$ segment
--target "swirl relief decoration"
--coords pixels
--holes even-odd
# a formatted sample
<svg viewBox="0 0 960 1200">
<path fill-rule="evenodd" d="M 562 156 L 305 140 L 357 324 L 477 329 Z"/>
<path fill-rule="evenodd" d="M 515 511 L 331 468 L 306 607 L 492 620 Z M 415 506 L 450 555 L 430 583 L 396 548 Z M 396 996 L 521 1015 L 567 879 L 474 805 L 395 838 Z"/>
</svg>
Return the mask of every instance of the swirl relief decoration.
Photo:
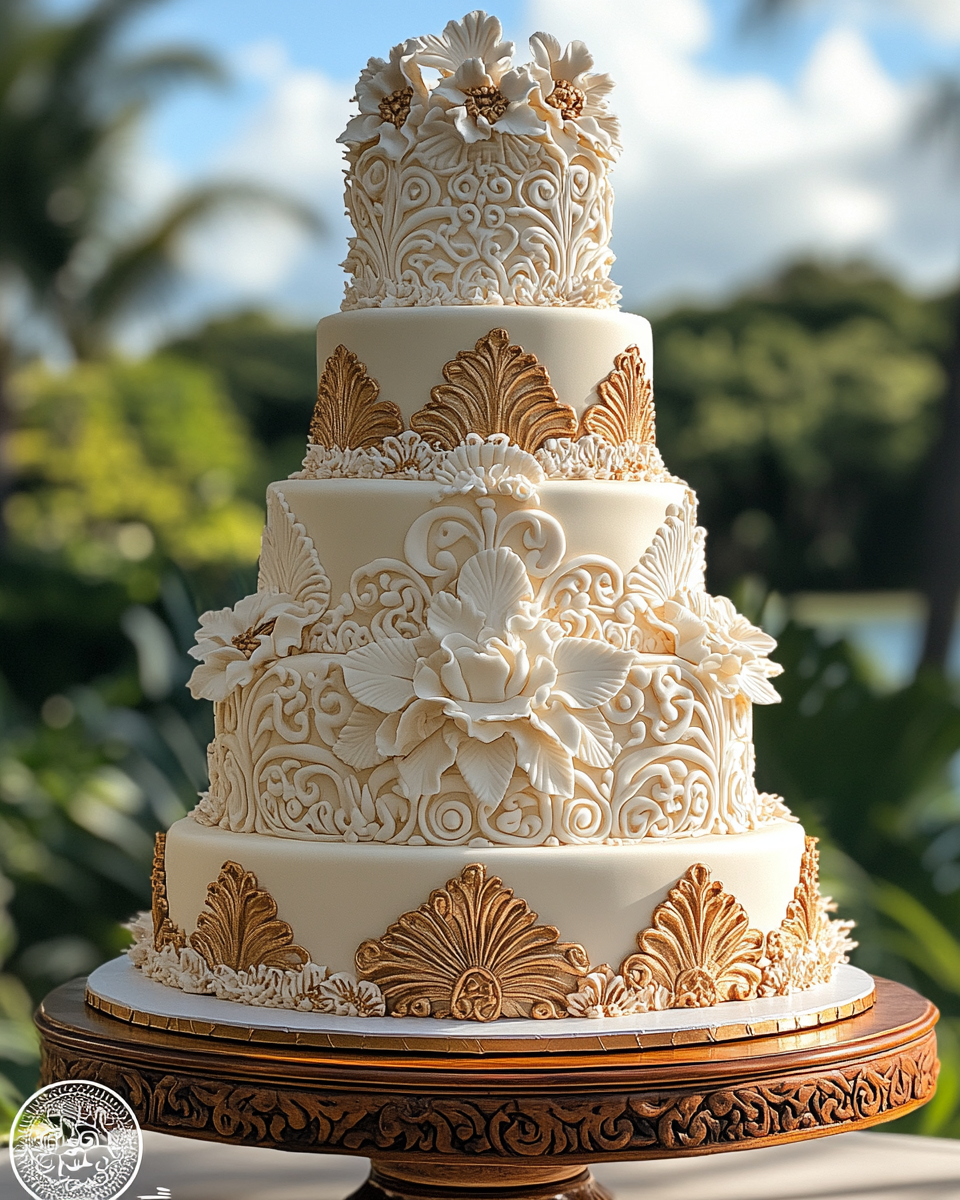
<svg viewBox="0 0 960 1200">
<path fill-rule="evenodd" d="M 607 172 L 620 153 L 619 123 L 606 102 L 614 82 L 593 69 L 593 58 L 581 41 L 563 49 L 555 38 L 539 32 L 530 39 L 533 61 L 513 67 L 514 44 L 503 41 L 500 21 L 479 11 L 448 24 L 442 34 L 409 39 L 391 50 L 389 60 L 372 59 L 358 81 L 355 97 L 359 110 L 338 140 L 347 147 L 346 207 L 355 231 L 344 267 L 351 276 L 342 308 L 451 304 L 503 304 L 616 306 L 620 290 L 609 280 L 613 196 Z"/>
<path fill-rule="evenodd" d="M 266 562 L 266 578 L 306 589 L 292 594 L 259 593 L 230 610 L 204 616 L 193 687 L 216 702 L 216 736 L 209 753 L 211 785 L 194 814 L 198 821 L 236 831 L 330 840 L 446 845 L 557 845 L 745 831 L 789 814 L 777 799 L 758 796 L 753 779 L 751 703 L 774 703 L 772 639 L 703 588 L 703 532 L 696 527 L 693 497 L 672 508 L 638 564 L 625 575 L 614 562 L 594 555 L 568 560 L 563 526 L 536 503 L 537 461 L 505 440 L 458 448 L 442 495 L 409 526 L 400 559 L 381 558 L 357 569 L 338 603 L 325 603 L 308 540 L 277 489 L 269 520 L 303 545 L 290 559 L 304 568 L 282 575 Z"/>
</svg>

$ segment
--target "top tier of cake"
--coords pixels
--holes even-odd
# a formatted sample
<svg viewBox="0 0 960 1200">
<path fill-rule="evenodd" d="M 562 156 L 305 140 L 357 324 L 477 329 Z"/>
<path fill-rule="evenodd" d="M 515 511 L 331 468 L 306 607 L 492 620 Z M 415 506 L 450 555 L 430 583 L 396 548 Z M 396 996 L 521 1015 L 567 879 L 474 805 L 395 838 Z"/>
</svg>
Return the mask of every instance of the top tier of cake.
<svg viewBox="0 0 960 1200">
<path fill-rule="evenodd" d="M 613 194 L 607 172 L 619 154 L 619 125 L 605 103 L 613 85 L 608 75 L 592 73 L 593 58 L 579 40 L 563 49 L 555 37 L 539 32 L 530 39 L 533 61 L 513 66 L 514 44 L 503 41 L 500 21 L 477 10 L 447 25 L 442 35 L 409 39 L 391 50 L 389 60 L 371 57 L 358 82 L 355 96 L 360 109 L 339 140 L 347 146 L 346 207 L 355 231 L 344 267 L 351 276 L 342 309 L 447 305 L 512 305 L 615 308 L 621 292 L 610 279 Z"/>
</svg>

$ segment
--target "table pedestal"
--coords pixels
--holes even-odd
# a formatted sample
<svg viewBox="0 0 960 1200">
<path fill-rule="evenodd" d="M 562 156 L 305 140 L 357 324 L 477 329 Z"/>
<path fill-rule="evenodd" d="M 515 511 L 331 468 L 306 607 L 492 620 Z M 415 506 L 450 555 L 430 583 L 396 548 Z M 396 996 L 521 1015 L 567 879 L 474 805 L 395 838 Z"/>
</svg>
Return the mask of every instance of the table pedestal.
<svg viewBox="0 0 960 1200">
<path fill-rule="evenodd" d="M 127 1098 L 144 1129 L 238 1144 L 365 1156 L 372 1160 L 372 1175 L 352 1200 L 447 1200 L 468 1194 L 478 1200 L 603 1200 L 607 1196 L 584 1168 L 600 1161 L 685 1156 L 765 1146 L 863 1128 L 902 1115 L 931 1099 L 937 1074 L 934 1006 L 905 986 L 878 979 L 875 1006 L 860 1015 L 817 1028 L 723 1043 L 595 1052 L 483 1053 L 443 1054 L 371 1048 L 350 1050 L 219 1036 L 198 1036 L 144 1028 L 85 1006 L 83 981 L 62 986 L 48 996 L 36 1016 L 43 1047 L 43 1083 L 75 1077 L 103 1082 Z"/>
</svg>

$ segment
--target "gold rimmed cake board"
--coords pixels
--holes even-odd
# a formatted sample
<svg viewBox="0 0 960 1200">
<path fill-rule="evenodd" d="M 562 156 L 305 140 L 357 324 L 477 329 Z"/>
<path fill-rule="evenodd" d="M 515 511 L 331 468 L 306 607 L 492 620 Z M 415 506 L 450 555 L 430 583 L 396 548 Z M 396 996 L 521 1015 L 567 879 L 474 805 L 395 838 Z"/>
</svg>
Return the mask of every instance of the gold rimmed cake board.
<svg viewBox="0 0 960 1200">
<path fill-rule="evenodd" d="M 876 1004 L 858 1015 L 816 1028 L 729 1041 L 646 1049 L 467 1054 L 294 1045 L 281 1039 L 249 1041 L 238 1026 L 212 1037 L 139 1026 L 91 1008 L 84 1000 L 84 980 L 66 984 L 49 995 L 36 1015 L 43 1045 L 43 1082 L 72 1078 L 98 1079 L 127 1098 L 145 1129 L 230 1143 L 371 1157 L 372 1175 L 357 1197 L 502 1197 L 583 1200 L 604 1196 L 586 1169 L 592 1162 L 667 1157 L 767 1146 L 866 1127 L 902 1115 L 931 1099 L 937 1074 L 934 1006 L 903 985 L 877 979 Z"/>
</svg>

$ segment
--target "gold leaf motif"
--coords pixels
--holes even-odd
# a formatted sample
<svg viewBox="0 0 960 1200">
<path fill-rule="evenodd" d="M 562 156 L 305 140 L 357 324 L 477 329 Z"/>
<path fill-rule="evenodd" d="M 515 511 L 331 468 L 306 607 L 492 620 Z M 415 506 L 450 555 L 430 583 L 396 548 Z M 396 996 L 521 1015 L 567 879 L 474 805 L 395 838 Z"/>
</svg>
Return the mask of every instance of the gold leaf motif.
<svg viewBox="0 0 960 1200">
<path fill-rule="evenodd" d="M 486 437 L 499 432 L 522 449 L 533 454 L 547 438 L 573 437 L 576 430 L 576 417 L 573 409 L 559 401 L 546 369 L 533 354 L 525 353 L 520 346 L 510 344 L 508 331 L 497 327 L 477 341 L 474 349 L 461 351 L 442 368 L 447 383 L 432 388 L 430 401 L 413 416 L 410 426 L 423 437 L 450 450 L 464 442 L 470 432 Z"/>
<path fill-rule="evenodd" d="M 854 923 L 850 921 L 831 920 L 830 915 L 837 908 L 833 901 L 820 895 L 818 838 L 807 836 L 801 861 L 799 882 L 779 928 L 770 932 L 766 940 L 766 962 L 760 995 L 784 995 L 830 981 L 836 966 L 848 961 L 847 953 L 857 945 L 848 937 Z"/>
<path fill-rule="evenodd" d="M 366 367 L 341 343 L 327 359 L 318 386 L 318 396 L 309 428 L 310 443 L 332 448 L 351 449 L 375 446 L 387 436 L 397 436 L 404 430 L 400 409 L 392 401 L 378 401 L 380 387 L 377 381 L 367 374 Z"/>
<path fill-rule="evenodd" d="M 357 975 L 379 985 L 391 1016 L 448 1017 L 463 1020 L 491 1021 L 501 1017 L 551 1018 L 566 1015 L 566 996 L 574 991 L 590 965 L 582 945 L 560 942 L 557 928 L 536 924 L 537 914 L 497 877 L 487 878 L 483 864 L 470 864 L 416 910 L 403 914 L 380 939 L 364 941 L 356 953 Z"/>
<path fill-rule="evenodd" d="M 646 376 L 646 365 L 637 345 L 632 345 L 616 357 L 614 369 L 596 388 L 601 400 L 587 409 L 582 416 L 579 432 L 580 437 L 592 434 L 603 438 L 613 446 L 631 442 L 640 445 L 655 445 L 655 411 L 651 382 Z"/>
<path fill-rule="evenodd" d="M 158 831 L 155 836 L 155 843 L 151 877 L 151 911 L 153 923 L 153 942 L 155 950 L 160 951 L 165 945 L 172 945 L 178 950 L 182 950 L 186 943 L 186 936 L 184 931 L 171 920 L 169 913 L 169 906 L 166 888 L 165 863 L 165 848 L 166 834 Z"/>
<path fill-rule="evenodd" d="M 695 863 L 654 911 L 650 927 L 637 936 L 639 952 L 625 959 L 618 972 L 635 987 L 661 986 L 671 994 L 667 1007 L 707 1007 L 723 1001 L 755 998 L 761 979 L 760 961 L 764 950 L 764 936 L 759 930 L 750 928 L 746 912 L 732 894 L 725 892 L 720 881 L 712 881 L 708 867 Z"/>
<path fill-rule="evenodd" d="M 816 940 L 822 917 L 822 899 L 819 892 L 819 852 L 817 848 L 818 838 L 807 836 L 801 861 L 799 882 L 794 891 L 794 898 L 788 903 L 785 917 L 779 929 L 768 935 L 768 943 L 788 940 L 800 945 Z"/>
<path fill-rule="evenodd" d="M 256 876 L 235 862 L 226 861 L 217 879 L 207 887 L 206 909 L 198 918 L 196 931 L 190 935 L 189 943 L 206 961 L 211 970 L 221 964 L 237 971 L 263 966 L 295 969 L 310 960 L 308 952 L 294 943 L 291 926 L 277 917 L 277 906 L 270 893 L 259 887 Z"/>
</svg>

